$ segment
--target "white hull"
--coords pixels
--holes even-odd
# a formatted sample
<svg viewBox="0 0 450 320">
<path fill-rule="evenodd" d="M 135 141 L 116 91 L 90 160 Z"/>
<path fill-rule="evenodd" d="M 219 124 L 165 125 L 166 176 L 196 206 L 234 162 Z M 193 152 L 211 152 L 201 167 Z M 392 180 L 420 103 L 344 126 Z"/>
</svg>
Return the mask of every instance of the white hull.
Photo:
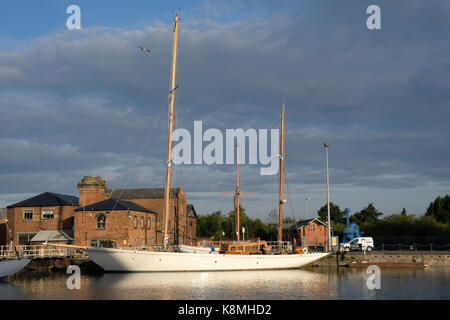
<svg viewBox="0 0 450 320">
<path fill-rule="evenodd" d="M 26 266 L 32 260 L 28 259 L 22 259 L 18 260 L 13 260 L 1 261 L 0 264 L 0 280 L 12 275 L 20 270 Z"/>
<path fill-rule="evenodd" d="M 106 271 L 127 272 L 149 272 L 182 271 L 225 271 L 248 270 L 292 269 L 301 267 L 325 257 L 328 253 L 293 254 L 285 255 L 241 255 L 219 254 L 175 253 L 177 252 L 154 252 L 123 249 L 115 249 L 91 247 L 87 247 L 86 252 L 90 259 Z"/>
</svg>

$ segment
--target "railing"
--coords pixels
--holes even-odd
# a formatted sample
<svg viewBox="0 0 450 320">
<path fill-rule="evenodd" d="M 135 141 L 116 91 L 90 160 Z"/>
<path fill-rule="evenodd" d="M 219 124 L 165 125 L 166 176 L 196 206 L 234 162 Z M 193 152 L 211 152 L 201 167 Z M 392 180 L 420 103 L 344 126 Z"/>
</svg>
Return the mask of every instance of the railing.
<svg viewBox="0 0 450 320">
<path fill-rule="evenodd" d="M 23 258 L 29 258 L 33 259 L 40 258 L 63 258 L 70 257 L 85 258 L 86 256 L 81 252 L 76 249 L 72 248 L 62 248 L 49 246 L 39 245 L 27 246 L 21 245 L 16 246 L 19 256 Z M 0 259 L 8 259 L 17 258 L 17 253 L 13 248 L 9 246 L 0 246 Z"/>
<path fill-rule="evenodd" d="M 282 242 L 276 241 L 267 241 L 267 245 L 270 249 L 269 252 L 272 253 L 278 253 L 285 252 L 290 253 L 294 250 L 293 249 L 291 242 L 287 241 L 280 241 Z"/>
<path fill-rule="evenodd" d="M 400 244 L 382 244 L 378 246 L 375 246 L 374 250 L 391 251 L 446 251 L 450 250 L 450 243 L 445 245 L 437 245 L 432 243 L 428 244 L 419 244 L 415 243 L 411 244 L 404 244 L 398 243 Z"/>
</svg>

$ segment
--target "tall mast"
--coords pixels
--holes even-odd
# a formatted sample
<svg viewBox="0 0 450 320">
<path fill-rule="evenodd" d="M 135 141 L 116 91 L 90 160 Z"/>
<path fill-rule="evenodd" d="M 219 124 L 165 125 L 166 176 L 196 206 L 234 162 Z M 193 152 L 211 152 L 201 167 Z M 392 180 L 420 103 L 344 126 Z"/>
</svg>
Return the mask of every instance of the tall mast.
<svg viewBox="0 0 450 320">
<path fill-rule="evenodd" d="M 243 194 L 251 194 L 256 192 L 242 192 L 240 191 L 239 182 L 239 161 L 238 148 L 238 144 L 236 147 L 236 191 L 232 192 L 220 192 L 223 194 L 234 194 L 234 199 L 233 197 L 234 203 L 235 222 L 236 226 L 236 235 L 237 241 L 240 241 L 240 220 L 239 222 L 240 214 L 240 195 Z"/>
<path fill-rule="evenodd" d="M 169 94 L 169 112 L 168 135 L 167 160 L 167 164 L 165 190 L 165 217 L 163 239 L 163 243 L 164 251 L 168 250 L 167 249 L 168 243 L 168 226 L 169 220 L 170 198 L 170 188 L 171 168 L 172 162 L 171 158 L 172 144 L 173 118 L 174 110 L 175 88 L 176 70 L 177 48 L 178 26 L 179 18 L 177 14 L 174 18 L 174 30 L 172 60 L 172 67 L 170 83 Z"/>
<path fill-rule="evenodd" d="M 283 201 L 284 203 L 283 196 L 283 184 L 284 162 L 284 119 L 285 113 L 284 109 L 285 107 L 283 103 L 281 114 L 281 129 L 280 150 L 280 172 L 279 193 L 279 215 L 278 236 L 278 241 L 282 241 L 282 219 Z"/>
<path fill-rule="evenodd" d="M 240 204 L 239 200 L 240 200 L 239 180 L 239 161 L 238 150 L 238 146 L 236 146 L 236 166 L 237 174 L 236 178 L 237 183 L 235 196 L 236 198 L 235 218 L 236 222 L 236 231 L 237 241 L 240 241 L 240 225 L 239 221 L 240 211 Z"/>
</svg>

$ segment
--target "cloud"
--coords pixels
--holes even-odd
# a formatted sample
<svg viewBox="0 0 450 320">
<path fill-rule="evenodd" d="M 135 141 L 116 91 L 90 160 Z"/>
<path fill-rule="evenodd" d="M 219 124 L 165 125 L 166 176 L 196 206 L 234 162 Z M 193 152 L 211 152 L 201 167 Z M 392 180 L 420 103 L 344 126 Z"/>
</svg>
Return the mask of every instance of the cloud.
<svg viewBox="0 0 450 320">
<path fill-rule="evenodd" d="M 371 188 L 376 190 L 417 188 L 432 183 L 447 185 L 450 177 L 448 144 L 449 50 L 446 37 L 434 31 L 448 26 L 449 5 L 442 2 L 425 5 L 418 1 L 408 2 L 408 6 L 381 0 L 383 28 L 378 33 L 365 29 L 365 4 L 353 1 L 347 3 L 289 2 L 221 2 L 213 7 L 205 0 L 201 9 L 188 10 L 181 23 L 176 105 L 176 127 L 192 129 L 194 120 L 203 120 L 204 128 L 274 128 L 279 126 L 280 105 L 283 98 L 287 105 L 286 125 L 287 175 L 294 202 L 304 198 L 303 193 L 324 192 L 324 141 L 330 143 L 330 171 L 333 187 Z M 38 38 L 23 46 L 0 52 L 0 161 L 1 195 L 52 191 L 76 194 L 76 184 L 85 174 L 102 175 L 112 187 L 159 187 L 163 183 L 167 117 L 167 99 L 171 45 L 171 25 L 158 22 L 138 30 L 97 27 L 85 28 L 78 32 L 64 31 Z M 213 192 L 234 191 L 234 168 L 230 166 L 183 166 L 176 169 L 175 183 L 182 184 L 202 210 L 214 210 Z M 244 187 L 269 200 L 248 200 L 256 215 L 265 215 L 277 190 L 275 177 L 261 177 L 258 166 L 242 166 Z M 393 196 L 383 204 L 389 210 L 398 206 Z M 151 48 L 151 55 L 140 53 L 136 47 L 140 45 Z M 431 199 L 424 200 L 424 207 Z"/>
</svg>

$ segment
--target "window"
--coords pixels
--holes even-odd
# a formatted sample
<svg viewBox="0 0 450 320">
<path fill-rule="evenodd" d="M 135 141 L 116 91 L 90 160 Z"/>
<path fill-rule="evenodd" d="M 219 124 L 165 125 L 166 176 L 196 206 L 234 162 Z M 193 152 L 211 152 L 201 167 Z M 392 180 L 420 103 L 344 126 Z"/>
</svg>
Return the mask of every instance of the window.
<svg viewBox="0 0 450 320">
<path fill-rule="evenodd" d="M 252 250 L 255 252 L 259 251 L 258 250 L 258 245 L 254 245 Z"/>
<path fill-rule="evenodd" d="M 135 215 L 133 219 L 133 224 L 134 228 L 137 228 L 137 218 Z"/>
<path fill-rule="evenodd" d="M 250 252 L 251 250 L 251 246 L 246 246 L 245 248 L 245 252 Z"/>
<path fill-rule="evenodd" d="M 38 233 L 36 232 L 34 233 L 18 233 L 18 244 L 21 245 L 30 245 L 30 240 Z"/>
<path fill-rule="evenodd" d="M 99 214 L 98 214 L 96 218 L 97 224 L 97 229 L 102 230 L 104 230 L 106 226 L 106 218 L 105 214 L 101 213 Z"/>
<path fill-rule="evenodd" d="M 240 247 L 239 245 L 238 250 L 242 252 L 243 251 L 243 247 L 241 245 Z"/>
<path fill-rule="evenodd" d="M 231 249 L 232 252 L 236 251 L 236 247 L 234 246 L 232 246 Z"/>
<path fill-rule="evenodd" d="M 150 229 L 151 229 L 151 219 L 149 218 L 147 218 L 147 228 Z"/>
<path fill-rule="evenodd" d="M 43 210 L 42 213 L 42 218 L 45 219 L 54 219 L 54 211 L 52 210 Z"/>
<path fill-rule="evenodd" d="M 140 219 L 140 225 L 141 229 L 144 229 L 145 228 L 144 223 L 144 219 L 142 216 Z"/>
<path fill-rule="evenodd" d="M 111 241 L 110 239 L 94 239 L 92 240 L 91 241 L 91 246 L 93 247 L 97 247 L 112 248 L 116 247 L 116 245 L 115 241 Z"/>
<path fill-rule="evenodd" d="M 23 219 L 26 220 L 32 220 L 33 212 L 32 210 L 25 210 L 23 213 Z"/>
</svg>

